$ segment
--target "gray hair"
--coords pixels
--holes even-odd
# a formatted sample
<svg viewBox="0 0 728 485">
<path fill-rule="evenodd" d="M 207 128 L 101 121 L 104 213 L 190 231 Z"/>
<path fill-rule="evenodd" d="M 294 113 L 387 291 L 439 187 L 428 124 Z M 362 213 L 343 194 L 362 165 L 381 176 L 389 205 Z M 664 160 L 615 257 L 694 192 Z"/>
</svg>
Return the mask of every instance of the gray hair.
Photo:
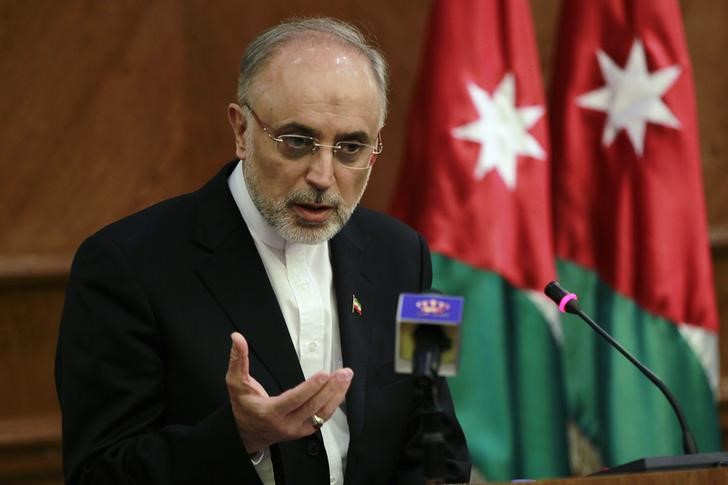
<svg viewBox="0 0 728 485">
<path fill-rule="evenodd" d="M 332 40 L 353 48 L 366 57 L 369 61 L 380 92 L 382 124 L 386 118 L 387 112 L 387 97 L 389 77 L 388 68 L 384 57 L 376 47 L 366 39 L 362 32 L 352 25 L 336 19 L 325 17 L 316 17 L 312 18 L 296 18 L 288 20 L 263 32 L 250 43 L 245 51 L 241 62 L 237 90 L 237 98 L 241 106 L 249 101 L 248 97 L 255 77 L 271 60 L 281 47 L 292 40 L 316 33 L 328 35 Z"/>
</svg>

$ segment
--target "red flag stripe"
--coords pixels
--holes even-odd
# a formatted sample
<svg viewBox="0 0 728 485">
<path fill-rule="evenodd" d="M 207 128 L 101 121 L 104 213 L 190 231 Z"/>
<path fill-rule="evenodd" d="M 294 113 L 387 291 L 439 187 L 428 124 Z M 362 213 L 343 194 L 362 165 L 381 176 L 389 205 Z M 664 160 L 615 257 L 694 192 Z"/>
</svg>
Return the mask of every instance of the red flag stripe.
<svg viewBox="0 0 728 485">
<path fill-rule="evenodd" d="M 691 64 L 685 43 L 678 2 L 670 0 L 649 1 L 597 0 L 589 2 L 566 0 L 556 61 L 551 125 L 553 132 L 553 157 L 558 177 L 554 178 L 556 251 L 558 256 L 597 271 L 608 284 L 649 311 L 678 323 L 683 322 L 718 331 L 718 321 L 713 290 L 702 183 Z M 619 89 L 638 86 L 653 91 L 651 110 L 644 110 L 647 102 L 630 104 L 634 100 L 611 91 L 613 113 L 584 106 L 584 96 L 609 86 L 604 66 L 612 63 L 612 75 L 636 67 L 640 47 L 644 50 L 645 69 L 641 85 L 632 76 Z M 609 143 L 604 130 L 609 121 L 617 120 L 616 137 Z M 629 105 L 629 110 L 618 111 L 617 103 Z M 634 121 L 650 112 L 644 124 Z M 643 142 L 642 154 L 635 140 Z M 670 113 L 678 123 L 670 120 Z"/>
<path fill-rule="evenodd" d="M 400 180 L 395 190 L 392 213 L 415 227 L 425 235 L 433 250 L 475 267 L 499 273 L 517 287 L 540 290 L 554 275 L 549 196 L 548 136 L 545 116 L 538 117 L 537 108 L 544 108 L 544 99 L 528 2 L 524 0 L 501 2 L 464 1 L 434 1 L 420 74 L 410 117 L 409 134 Z M 480 120 L 485 129 L 499 129 L 503 124 L 482 113 L 474 101 L 474 94 L 493 98 L 500 93 L 500 101 L 508 100 L 505 78 L 513 76 L 514 99 L 510 104 L 522 118 L 522 137 L 513 142 L 521 144 L 515 156 L 515 168 L 511 171 L 503 161 L 509 157 L 498 156 L 499 143 L 484 143 L 453 135 L 455 131 Z M 488 150 L 497 168 L 486 169 L 482 179 L 476 175 L 484 150 Z"/>
</svg>

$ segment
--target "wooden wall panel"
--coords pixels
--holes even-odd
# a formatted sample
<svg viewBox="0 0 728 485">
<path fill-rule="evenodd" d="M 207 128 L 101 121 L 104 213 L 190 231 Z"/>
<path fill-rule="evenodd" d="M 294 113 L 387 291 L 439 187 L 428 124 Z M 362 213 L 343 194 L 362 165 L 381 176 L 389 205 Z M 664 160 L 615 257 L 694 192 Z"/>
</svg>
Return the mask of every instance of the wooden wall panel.
<svg viewBox="0 0 728 485">
<path fill-rule="evenodd" d="M 0 331 L 0 389 L 7 390 L 0 401 L 0 416 L 5 417 L 23 416 L 30 410 L 44 414 L 51 414 L 57 410 L 55 392 L 53 382 L 53 361 L 58 331 L 58 321 L 63 298 L 64 284 L 24 282 L 12 287 L 6 286 L 0 290 L 0 308 L 2 308 L 2 325 Z"/>
<path fill-rule="evenodd" d="M 0 394 L 0 483 L 32 475 L 35 484 L 58 477 L 58 413 L 52 379 L 53 355 L 64 282 L 73 252 L 83 238 L 105 224 L 166 197 L 197 188 L 234 154 L 226 116 L 226 104 L 234 98 L 237 67 L 244 45 L 260 30 L 291 15 L 333 15 L 357 24 L 376 37 L 391 64 L 392 78 L 390 116 L 383 134 L 386 150 L 379 158 L 363 204 L 379 210 L 387 209 L 399 165 L 413 84 L 417 75 L 429 0 L 302 0 L 232 1 L 173 0 L 108 2 L 34 0 L 30 2 L 0 0 L 0 105 L 5 121 L 0 134 Z M 687 39 L 694 64 L 709 219 L 715 244 L 716 286 L 724 328 L 728 323 L 728 192 L 723 187 L 728 167 L 728 112 L 728 67 L 721 56 L 728 42 L 728 2 L 682 1 Z M 531 0 L 546 86 L 551 78 L 559 0 Z M 728 368 L 728 338 L 721 342 L 723 375 Z"/>
<path fill-rule="evenodd" d="M 54 383 L 53 365 L 58 329 L 58 319 L 61 311 L 66 278 L 57 273 L 43 276 L 36 274 L 24 276 L 6 274 L 0 282 L 0 390 L 2 397 L 0 401 L 0 483 L 58 483 L 61 475 L 60 421 Z"/>
</svg>

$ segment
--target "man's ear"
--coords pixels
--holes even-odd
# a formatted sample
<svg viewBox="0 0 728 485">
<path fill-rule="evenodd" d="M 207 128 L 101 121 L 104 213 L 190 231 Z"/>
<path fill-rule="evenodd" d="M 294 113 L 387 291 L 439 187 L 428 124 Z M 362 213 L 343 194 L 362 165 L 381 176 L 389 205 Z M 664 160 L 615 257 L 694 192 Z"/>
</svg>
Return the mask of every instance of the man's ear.
<svg viewBox="0 0 728 485">
<path fill-rule="evenodd" d="M 230 103 L 228 107 L 228 118 L 234 134 L 236 156 L 241 160 L 245 160 L 247 150 L 245 136 L 245 132 L 247 128 L 247 121 L 242 109 L 237 103 Z"/>
</svg>

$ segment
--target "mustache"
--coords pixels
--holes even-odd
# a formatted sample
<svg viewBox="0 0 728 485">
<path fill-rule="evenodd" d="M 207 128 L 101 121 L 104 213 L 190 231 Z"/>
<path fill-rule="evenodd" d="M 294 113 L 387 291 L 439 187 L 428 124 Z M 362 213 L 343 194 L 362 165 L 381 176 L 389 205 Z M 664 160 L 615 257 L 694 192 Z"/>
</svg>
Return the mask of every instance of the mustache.
<svg viewBox="0 0 728 485">
<path fill-rule="evenodd" d="M 289 194 L 286 200 L 286 205 L 289 206 L 299 204 L 320 205 L 337 208 L 343 203 L 342 198 L 338 195 L 326 191 L 310 190 L 298 190 Z"/>
</svg>

